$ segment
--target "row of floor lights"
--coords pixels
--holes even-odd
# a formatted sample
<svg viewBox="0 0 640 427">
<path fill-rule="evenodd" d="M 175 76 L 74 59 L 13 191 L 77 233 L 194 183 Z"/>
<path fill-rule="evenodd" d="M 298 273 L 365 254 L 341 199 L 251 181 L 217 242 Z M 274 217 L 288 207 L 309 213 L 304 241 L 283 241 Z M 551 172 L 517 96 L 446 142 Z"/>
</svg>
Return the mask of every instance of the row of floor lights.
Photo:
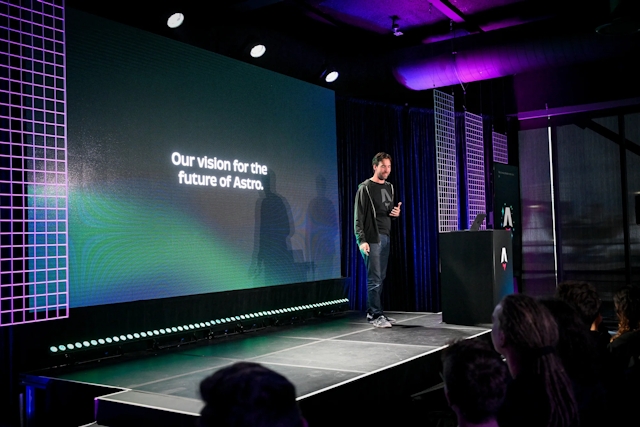
<svg viewBox="0 0 640 427">
<path fill-rule="evenodd" d="M 177 326 L 149 331 L 103 338 L 73 343 L 51 346 L 49 349 L 51 353 L 58 353 L 67 351 L 71 351 L 128 341 L 156 337 L 164 335 L 192 330 L 204 329 L 213 326 L 231 322 L 294 312 L 307 310 L 329 306 L 348 302 L 347 298 L 337 300 L 281 309 L 271 310 L 254 313 L 235 316 L 181 326 Z"/>
</svg>

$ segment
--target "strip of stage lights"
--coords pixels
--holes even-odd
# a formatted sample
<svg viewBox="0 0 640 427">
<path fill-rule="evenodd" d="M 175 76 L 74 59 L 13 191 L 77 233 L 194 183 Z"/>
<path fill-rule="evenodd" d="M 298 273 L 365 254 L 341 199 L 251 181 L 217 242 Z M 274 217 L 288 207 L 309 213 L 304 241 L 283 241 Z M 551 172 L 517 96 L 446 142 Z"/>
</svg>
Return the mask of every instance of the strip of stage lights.
<svg viewBox="0 0 640 427">
<path fill-rule="evenodd" d="M 344 304 L 350 301 L 346 298 L 336 300 L 299 306 L 240 315 L 201 322 L 145 331 L 111 336 L 102 338 L 80 341 L 74 343 L 54 345 L 49 347 L 50 352 L 56 354 L 67 352 L 71 352 L 94 347 L 105 346 L 127 342 L 193 331 L 203 330 L 208 328 L 240 321 L 267 317 L 310 310 L 336 305 Z"/>
</svg>

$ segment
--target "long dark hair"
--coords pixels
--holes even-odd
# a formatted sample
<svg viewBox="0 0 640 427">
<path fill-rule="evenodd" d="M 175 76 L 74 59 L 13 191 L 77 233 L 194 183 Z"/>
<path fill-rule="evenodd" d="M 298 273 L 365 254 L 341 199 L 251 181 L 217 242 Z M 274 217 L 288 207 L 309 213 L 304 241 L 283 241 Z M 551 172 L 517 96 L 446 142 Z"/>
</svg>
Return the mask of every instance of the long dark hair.
<svg viewBox="0 0 640 427">
<path fill-rule="evenodd" d="M 640 287 L 635 285 L 625 285 L 616 292 L 613 298 L 615 310 L 618 317 L 618 330 L 611 340 L 612 341 L 618 338 L 623 333 L 640 329 Z"/>
<path fill-rule="evenodd" d="M 544 385 L 549 406 L 550 412 L 547 426 L 560 427 L 574 426 L 578 424 L 578 407 L 573 394 L 572 384 L 555 349 L 557 345 L 559 337 L 558 327 L 551 313 L 535 298 L 522 294 L 512 294 L 504 297 L 501 302 L 502 310 L 498 313 L 499 326 L 504 335 L 505 344 L 517 351 L 523 359 L 525 369 L 540 378 Z"/>
</svg>

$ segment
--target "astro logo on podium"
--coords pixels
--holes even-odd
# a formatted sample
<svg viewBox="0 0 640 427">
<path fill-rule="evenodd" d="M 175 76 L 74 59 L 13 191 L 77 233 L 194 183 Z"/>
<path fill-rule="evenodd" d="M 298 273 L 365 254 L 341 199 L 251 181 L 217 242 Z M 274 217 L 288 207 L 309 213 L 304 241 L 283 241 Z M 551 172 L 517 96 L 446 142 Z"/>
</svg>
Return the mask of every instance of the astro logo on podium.
<svg viewBox="0 0 640 427">
<path fill-rule="evenodd" d="M 501 212 L 501 219 L 502 227 L 503 229 L 513 231 L 514 229 L 513 221 L 512 216 L 513 210 L 513 206 L 508 206 L 505 204 L 502 209 Z"/>
<path fill-rule="evenodd" d="M 501 261 L 500 261 L 504 271 L 506 271 L 506 267 L 508 262 L 507 252 L 506 247 L 502 247 L 501 256 Z"/>
</svg>

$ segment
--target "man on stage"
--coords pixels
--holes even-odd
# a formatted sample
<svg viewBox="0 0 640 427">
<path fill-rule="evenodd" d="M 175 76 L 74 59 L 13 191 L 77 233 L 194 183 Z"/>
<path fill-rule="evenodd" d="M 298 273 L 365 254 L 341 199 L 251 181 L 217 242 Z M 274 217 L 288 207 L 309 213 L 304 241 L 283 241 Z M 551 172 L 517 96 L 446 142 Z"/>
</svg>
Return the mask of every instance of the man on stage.
<svg viewBox="0 0 640 427">
<path fill-rule="evenodd" d="M 367 318 L 374 327 L 390 328 L 395 320 L 384 315 L 381 302 L 381 295 L 385 278 L 390 250 L 391 219 L 399 218 L 401 202 L 394 206 L 394 190 L 393 185 L 386 181 L 391 171 L 391 158 L 389 154 L 380 151 L 372 160 L 373 176 L 360 184 L 356 193 L 354 213 L 354 228 L 356 240 L 365 263 L 367 271 Z"/>
</svg>

